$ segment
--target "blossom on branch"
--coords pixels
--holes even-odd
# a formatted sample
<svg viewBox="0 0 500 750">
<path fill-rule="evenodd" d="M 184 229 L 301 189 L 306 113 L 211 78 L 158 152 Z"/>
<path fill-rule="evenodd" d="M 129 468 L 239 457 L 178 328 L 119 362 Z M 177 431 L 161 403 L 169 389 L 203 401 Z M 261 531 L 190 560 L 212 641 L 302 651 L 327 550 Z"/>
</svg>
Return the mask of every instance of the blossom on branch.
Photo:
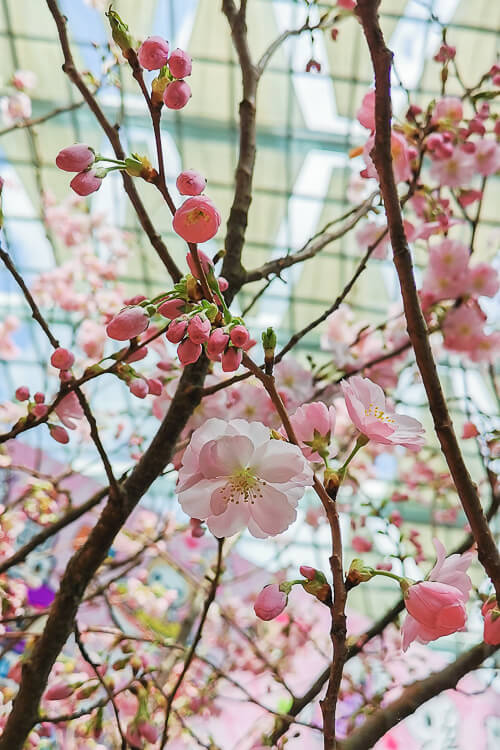
<svg viewBox="0 0 500 750">
<path fill-rule="evenodd" d="M 214 535 L 218 537 L 231 536 L 247 526 L 253 536 L 264 538 L 281 533 L 296 519 L 296 506 L 306 487 L 312 485 L 313 474 L 299 448 L 284 441 L 271 439 L 269 429 L 260 423 L 237 419 L 226 421 L 212 417 L 194 432 L 184 456 L 178 482 L 178 497 L 183 510 L 190 516 L 205 521 Z"/>
</svg>

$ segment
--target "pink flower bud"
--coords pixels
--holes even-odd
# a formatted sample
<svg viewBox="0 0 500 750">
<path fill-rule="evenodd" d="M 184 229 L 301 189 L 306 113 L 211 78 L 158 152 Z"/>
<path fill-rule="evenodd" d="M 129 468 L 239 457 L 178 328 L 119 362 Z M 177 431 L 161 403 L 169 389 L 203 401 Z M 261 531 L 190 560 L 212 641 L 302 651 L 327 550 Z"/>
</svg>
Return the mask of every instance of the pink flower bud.
<svg viewBox="0 0 500 750">
<path fill-rule="evenodd" d="M 243 348 L 248 342 L 250 337 L 248 331 L 244 325 L 238 325 L 231 329 L 230 336 L 231 342 L 237 347 Z"/>
<path fill-rule="evenodd" d="M 69 435 L 65 428 L 58 425 L 54 425 L 49 427 L 50 436 L 56 441 L 62 444 L 67 444 L 69 441 Z"/>
<path fill-rule="evenodd" d="M 149 394 L 157 396 L 161 395 L 163 387 L 161 381 L 155 378 L 148 378 L 147 381 L 149 392 Z"/>
<path fill-rule="evenodd" d="M 195 344 L 201 344 L 206 342 L 209 338 L 211 327 L 210 321 L 206 318 L 204 318 L 199 315 L 195 315 L 189 322 L 187 332 L 189 339 Z"/>
<path fill-rule="evenodd" d="M 130 392 L 137 397 L 143 399 L 148 395 L 149 391 L 149 387 L 147 382 L 141 378 L 133 378 L 128 384 Z"/>
<path fill-rule="evenodd" d="M 36 392 L 34 395 L 34 399 L 35 403 L 40 404 L 44 403 L 45 399 L 45 394 L 41 392 Z"/>
<path fill-rule="evenodd" d="M 181 195 L 195 196 L 201 194 L 205 188 L 206 184 L 206 180 L 204 177 L 194 170 L 187 170 L 180 173 L 176 181 L 176 185 L 178 190 Z"/>
<path fill-rule="evenodd" d="M 138 721 L 137 728 L 142 737 L 150 743 L 154 743 L 157 741 L 159 734 L 158 729 L 150 722 L 143 719 Z"/>
<path fill-rule="evenodd" d="M 175 80 L 167 86 L 163 94 L 163 100 L 166 107 L 176 110 L 181 109 L 184 107 L 192 96 L 190 86 L 183 80 Z"/>
<path fill-rule="evenodd" d="M 75 144 L 62 149 L 58 154 L 56 158 L 56 164 L 59 169 L 70 172 L 82 172 L 94 163 L 95 155 L 93 151 L 85 144 Z"/>
<path fill-rule="evenodd" d="M 173 220 L 173 227 L 175 232 L 188 242 L 195 243 L 204 242 L 214 237 L 221 223 L 221 217 L 219 212 L 213 202 L 205 196 L 196 196 L 187 199 L 176 211 Z"/>
<path fill-rule="evenodd" d="M 30 392 L 28 387 L 26 386 L 21 386 L 16 389 L 15 393 L 16 399 L 20 401 L 24 401 L 28 400 L 30 396 Z"/>
<path fill-rule="evenodd" d="M 127 356 L 125 360 L 126 362 L 131 363 L 142 360 L 147 356 L 148 352 L 148 346 L 142 346 L 134 352 Z M 121 351 L 126 351 L 125 349 Z"/>
<path fill-rule="evenodd" d="M 316 573 L 316 569 L 309 566 L 300 566 L 299 570 L 302 576 L 306 578 L 311 581 L 315 579 Z"/>
<path fill-rule="evenodd" d="M 172 320 L 178 317 L 183 313 L 185 305 L 185 301 L 181 299 L 173 298 L 175 299 L 170 299 L 163 303 L 159 306 L 158 311 L 162 316 Z"/>
<path fill-rule="evenodd" d="M 191 536 L 194 538 L 201 538 L 205 533 L 205 529 L 202 525 L 202 520 L 195 518 L 190 518 Z"/>
<path fill-rule="evenodd" d="M 173 77 L 177 79 L 185 78 L 191 74 L 192 70 L 192 60 L 189 54 L 177 47 L 171 54 L 168 61 L 168 66 Z"/>
<path fill-rule="evenodd" d="M 138 305 L 143 301 L 147 299 L 145 295 L 141 294 L 138 294 L 134 296 L 125 300 L 124 299 L 124 304 L 128 306 L 133 306 Z"/>
<path fill-rule="evenodd" d="M 190 339 L 186 339 L 180 343 L 177 349 L 177 354 L 181 364 L 185 366 L 196 362 L 199 358 L 202 352 L 202 348 L 200 344 L 195 344 Z"/>
<path fill-rule="evenodd" d="M 83 171 L 78 174 L 71 180 L 70 185 L 74 192 L 81 196 L 87 196 L 99 189 L 102 183 L 102 179 L 96 175 L 95 171 L 91 169 L 88 171 Z"/>
<path fill-rule="evenodd" d="M 224 372 L 232 372 L 237 370 L 241 363 L 242 359 L 242 353 L 241 349 L 230 347 L 221 355 L 221 360 L 222 368 Z"/>
<path fill-rule="evenodd" d="M 50 361 L 52 365 L 56 368 L 60 370 L 69 370 L 74 363 L 75 359 L 74 355 L 68 350 L 64 348 L 59 347 L 52 353 Z"/>
<path fill-rule="evenodd" d="M 254 610 L 256 615 L 261 619 L 267 621 L 274 619 L 283 612 L 287 604 L 287 598 L 286 594 L 280 591 L 278 584 L 269 584 L 259 594 L 254 604 Z"/>
<path fill-rule="evenodd" d="M 464 604 L 464 595 L 459 589 L 452 585 L 430 580 L 411 585 L 405 597 L 405 603 L 407 611 L 417 622 L 422 627 L 429 631 L 432 636 L 432 640 L 455 632 L 463 628 L 466 621 L 466 612 Z"/>
<path fill-rule="evenodd" d="M 136 724 L 132 722 L 126 727 L 125 737 L 129 744 L 130 744 L 134 747 L 142 747 L 143 745 L 142 736 L 139 731 Z"/>
<path fill-rule="evenodd" d="M 44 404 L 36 404 L 33 409 L 32 412 L 37 418 L 43 418 L 48 412 L 48 407 Z"/>
<path fill-rule="evenodd" d="M 218 276 L 218 282 L 221 293 L 227 290 L 229 285 L 227 280 L 222 276 Z"/>
<path fill-rule="evenodd" d="M 57 681 L 52 684 L 47 690 L 45 694 L 45 699 L 50 701 L 55 700 L 62 700 L 66 699 L 72 695 L 74 691 L 72 686 L 67 683 L 61 681 Z"/>
<path fill-rule="evenodd" d="M 220 328 L 216 328 L 211 334 L 206 346 L 206 351 L 208 358 L 214 361 L 219 361 L 219 357 L 226 347 L 229 341 L 229 336 Z"/>
<path fill-rule="evenodd" d="M 188 324 L 186 320 L 182 319 L 176 319 L 171 322 L 165 334 L 168 341 L 172 343 L 179 343 L 184 337 L 186 330 Z"/>
<path fill-rule="evenodd" d="M 149 324 L 149 317 L 146 312 L 142 307 L 127 307 L 118 312 L 111 320 L 106 327 L 107 336 L 115 340 L 124 341 L 135 337 L 146 330 Z"/>
<path fill-rule="evenodd" d="M 485 602 L 481 610 L 484 618 L 484 631 L 483 638 L 484 642 L 493 645 L 500 645 L 500 612 L 496 600 Z"/>
<path fill-rule="evenodd" d="M 140 65 L 147 70 L 158 70 L 167 64 L 169 49 L 169 43 L 160 36 L 150 36 L 142 43 L 137 53 Z"/>
<path fill-rule="evenodd" d="M 208 274 L 210 269 L 213 268 L 213 263 L 209 257 L 201 250 L 198 249 L 198 256 L 203 270 L 206 275 Z M 199 278 L 195 263 L 190 251 L 186 256 L 186 260 L 189 267 L 191 273 L 195 278 Z"/>
</svg>

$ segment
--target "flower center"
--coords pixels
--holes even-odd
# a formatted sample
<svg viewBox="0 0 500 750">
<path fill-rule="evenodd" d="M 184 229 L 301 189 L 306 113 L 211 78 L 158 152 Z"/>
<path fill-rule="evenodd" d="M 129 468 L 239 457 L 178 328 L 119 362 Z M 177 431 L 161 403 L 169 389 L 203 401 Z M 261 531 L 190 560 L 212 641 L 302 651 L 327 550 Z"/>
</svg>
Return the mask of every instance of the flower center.
<svg viewBox="0 0 500 750">
<path fill-rule="evenodd" d="M 206 212 L 199 208 L 195 208 L 189 212 L 186 216 L 186 222 L 189 224 L 195 224 L 201 221 L 208 221 L 209 217 Z"/>
<path fill-rule="evenodd" d="M 221 495 L 222 500 L 226 503 L 234 502 L 238 504 L 241 502 L 254 504 L 256 499 L 262 498 L 263 494 L 262 489 L 266 482 L 256 477 L 251 468 L 241 468 L 236 471 L 229 477 L 226 485 L 223 489 Z"/>
<path fill-rule="evenodd" d="M 393 419 L 377 406 L 372 403 L 370 403 L 366 409 L 365 407 L 365 416 L 369 417 L 373 417 L 385 423 L 390 424 L 395 424 L 395 420 Z"/>
</svg>

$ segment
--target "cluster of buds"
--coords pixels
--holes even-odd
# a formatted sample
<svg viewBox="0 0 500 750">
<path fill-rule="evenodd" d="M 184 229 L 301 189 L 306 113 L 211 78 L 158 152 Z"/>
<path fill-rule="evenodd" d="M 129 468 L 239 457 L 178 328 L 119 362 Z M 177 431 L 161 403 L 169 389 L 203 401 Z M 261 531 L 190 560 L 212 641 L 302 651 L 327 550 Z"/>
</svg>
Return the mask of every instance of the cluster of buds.
<svg viewBox="0 0 500 750">
<path fill-rule="evenodd" d="M 120 170 L 126 171 L 130 176 L 142 178 L 149 182 L 153 181 L 157 175 L 156 171 L 152 167 L 148 159 L 135 153 L 123 160 L 117 160 L 105 157 L 97 153 L 87 144 L 78 143 L 64 148 L 59 152 L 56 158 L 56 164 L 60 170 L 71 172 L 77 172 L 76 176 L 71 180 L 70 185 L 74 192 L 81 196 L 87 196 L 98 190 L 107 174 L 113 171 Z M 95 167 L 98 162 L 110 162 L 113 166 L 105 167 Z"/>
<path fill-rule="evenodd" d="M 322 572 L 309 566 L 304 565 L 299 568 L 301 575 L 305 578 L 292 581 L 285 581 L 279 584 L 270 584 L 264 587 L 255 600 L 254 607 L 255 614 L 262 620 L 267 621 L 274 619 L 280 615 L 286 607 L 288 602 L 288 597 L 294 585 L 300 585 L 310 594 L 327 606 L 331 606 L 332 602 L 331 588 Z"/>
<path fill-rule="evenodd" d="M 183 108 L 191 97 L 191 90 L 188 84 L 184 79 L 192 73 L 192 59 L 184 50 L 178 48 L 170 52 L 168 41 L 158 36 L 150 36 L 142 43 L 137 54 L 138 60 L 141 66 L 149 71 L 158 70 L 160 75 L 152 83 L 152 103 L 160 107 L 162 102 L 167 108 L 177 110 Z"/>
</svg>

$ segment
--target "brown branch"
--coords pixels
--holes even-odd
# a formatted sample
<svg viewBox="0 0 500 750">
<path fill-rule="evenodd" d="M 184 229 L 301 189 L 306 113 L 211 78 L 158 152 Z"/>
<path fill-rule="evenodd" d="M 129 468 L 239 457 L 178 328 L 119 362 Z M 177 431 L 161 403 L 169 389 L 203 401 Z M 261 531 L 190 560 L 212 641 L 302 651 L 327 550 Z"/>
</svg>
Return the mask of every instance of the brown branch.
<svg viewBox="0 0 500 750">
<path fill-rule="evenodd" d="M 79 91 L 108 138 L 117 159 L 121 160 L 126 157 L 117 130 L 107 119 L 92 93 L 86 85 L 75 65 L 70 46 L 66 26 L 66 19 L 61 13 L 56 0 L 47 0 L 47 4 L 56 24 L 64 59 L 63 70 Z M 166 246 L 154 227 L 143 203 L 137 191 L 133 180 L 123 169 L 121 173 L 125 190 L 134 208 L 141 225 L 157 253 L 174 282 L 178 282 L 182 275 L 174 260 L 170 255 Z"/>
<path fill-rule="evenodd" d="M 218 585 L 223 569 L 223 551 L 224 539 L 218 539 L 218 548 L 216 564 L 210 584 L 210 588 L 206 597 L 198 627 L 192 643 L 184 661 L 183 668 L 172 689 L 168 697 L 165 712 L 165 717 L 164 724 L 160 746 L 160 750 L 166 746 L 168 739 L 168 722 L 172 708 L 173 702 L 189 668 L 196 654 L 196 650 L 202 637 L 203 630 L 208 614 L 211 605 L 215 599 Z"/>
<path fill-rule="evenodd" d="M 242 74 L 243 95 L 239 107 L 240 130 L 238 162 L 235 175 L 235 191 L 228 221 L 225 242 L 225 255 L 221 274 L 228 280 L 230 287 L 225 294 L 227 300 L 232 300 L 232 287 L 240 287 L 246 278 L 241 259 L 248 219 L 248 213 L 252 198 L 252 184 L 256 153 L 256 98 L 258 82 L 258 72 L 252 60 L 248 44 L 246 22 L 246 3 L 242 3 L 238 11 L 233 0 L 223 0 L 222 9 L 230 25 L 233 41 L 240 63 Z"/>
<path fill-rule="evenodd" d="M 334 232 L 323 231 L 306 242 L 304 246 L 296 252 L 270 261 L 255 269 L 247 272 L 245 279 L 245 283 L 255 282 L 263 278 L 267 278 L 272 274 L 279 275 L 286 268 L 314 257 L 329 244 L 339 239 L 355 227 L 357 223 L 373 209 L 373 202 L 378 194 L 378 190 L 369 196 L 359 207 L 350 211 L 340 219 L 347 219 L 340 229 Z M 378 239 L 378 243 L 387 233 L 387 229 L 382 236 Z"/>
<path fill-rule="evenodd" d="M 405 233 L 398 194 L 392 167 L 391 144 L 391 118 L 390 77 L 392 54 L 386 46 L 379 22 L 378 13 L 379 0 L 359 0 L 356 10 L 367 40 L 375 73 L 375 143 L 372 156 L 378 174 L 388 222 L 395 265 L 400 284 L 409 335 L 426 392 L 437 436 L 478 547 L 478 555 L 500 598 L 500 554 L 484 514 L 476 488 L 470 476 L 461 453 L 443 393 L 429 341 L 427 328 L 420 306 L 412 265 L 412 260 Z"/>
<path fill-rule="evenodd" d="M 412 714 L 423 704 L 443 691 L 455 688 L 460 679 L 468 673 L 480 666 L 483 661 L 494 653 L 500 647 L 480 643 L 460 656 L 451 664 L 440 671 L 433 674 L 406 687 L 401 696 L 384 709 L 378 711 L 367 719 L 363 725 L 344 741 L 340 744 L 341 750 L 365 750 L 372 747 L 387 731 L 406 717 Z"/>
<path fill-rule="evenodd" d="M 71 558 L 61 579 L 60 587 L 49 613 L 44 629 L 30 655 L 23 663 L 22 678 L 12 709 L 0 740 L 0 750 L 21 750 L 27 735 L 38 719 L 38 705 L 42 695 L 51 669 L 60 651 L 70 634 L 79 604 L 91 579 L 107 555 L 109 548 L 128 517 L 141 498 L 169 462 L 174 446 L 192 411 L 199 402 L 201 386 L 207 369 L 206 358 L 201 358 L 196 364 L 185 368 L 175 395 L 168 411 L 159 429 L 148 448 L 129 477 L 121 485 L 123 503 L 108 501 L 99 519 L 85 543 Z"/>
<path fill-rule="evenodd" d="M 80 101 L 70 105 L 58 107 L 43 115 L 34 118 L 26 119 L 16 122 L 11 125 L 0 130 L 0 137 L 16 130 L 27 128 L 41 124 L 55 117 L 60 114 L 72 111 L 82 106 L 84 102 Z"/>
</svg>

